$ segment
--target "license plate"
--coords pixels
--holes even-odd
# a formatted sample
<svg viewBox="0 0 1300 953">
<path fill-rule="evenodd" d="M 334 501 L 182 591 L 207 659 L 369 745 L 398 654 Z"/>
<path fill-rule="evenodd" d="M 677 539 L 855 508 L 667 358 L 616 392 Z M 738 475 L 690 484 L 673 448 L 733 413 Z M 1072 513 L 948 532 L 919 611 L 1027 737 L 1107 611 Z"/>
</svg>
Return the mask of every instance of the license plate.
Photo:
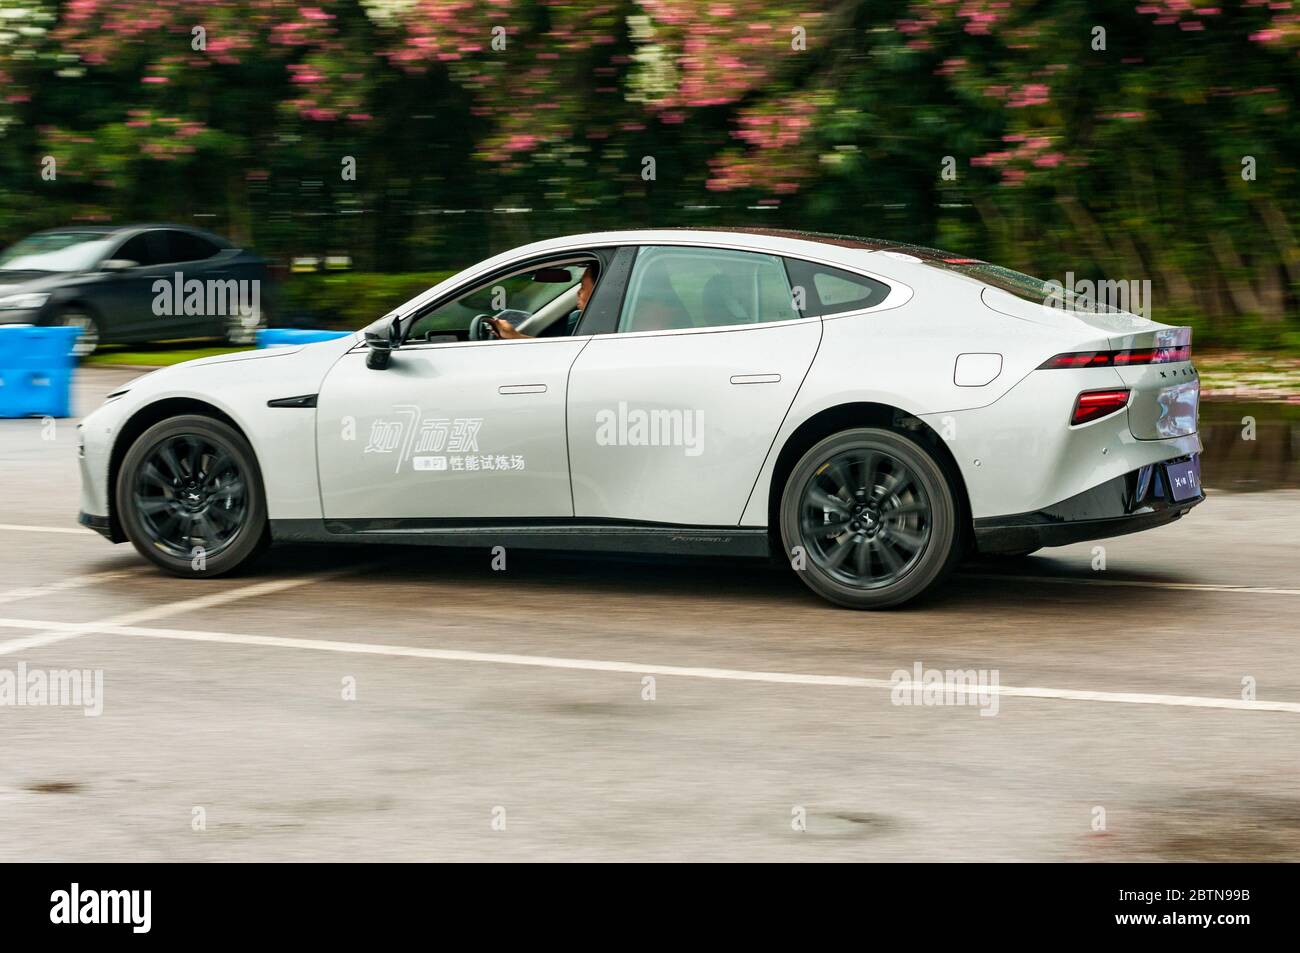
<svg viewBox="0 0 1300 953">
<path fill-rule="evenodd" d="M 1176 463 L 1165 464 L 1166 476 L 1174 502 L 1180 502 L 1197 497 L 1201 494 L 1200 472 L 1200 460 L 1198 454 L 1190 460 Z"/>
</svg>

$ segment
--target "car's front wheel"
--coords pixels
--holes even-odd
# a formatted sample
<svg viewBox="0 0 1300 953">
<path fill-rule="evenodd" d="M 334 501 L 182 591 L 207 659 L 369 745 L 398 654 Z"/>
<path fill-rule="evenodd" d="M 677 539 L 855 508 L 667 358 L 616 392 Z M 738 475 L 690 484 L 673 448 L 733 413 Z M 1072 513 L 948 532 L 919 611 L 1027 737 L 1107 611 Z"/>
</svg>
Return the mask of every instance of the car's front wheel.
<svg viewBox="0 0 1300 953">
<path fill-rule="evenodd" d="M 78 359 L 90 356 L 97 350 L 100 342 L 100 329 L 94 316 L 81 308 L 73 308 L 64 311 L 59 315 L 58 322 L 60 326 L 77 328 L 79 333 L 72 347 L 72 355 Z"/>
<path fill-rule="evenodd" d="M 266 317 L 260 308 L 248 314 L 241 314 L 238 309 L 224 318 L 222 334 L 222 339 L 225 345 L 239 347 L 252 346 L 257 343 L 257 331 L 266 327 Z"/>
<path fill-rule="evenodd" d="M 835 604 L 857 609 L 887 608 L 912 600 L 940 582 L 956 563 L 961 551 L 960 507 L 951 483 L 939 461 L 921 444 L 898 432 L 873 428 L 860 428 L 833 434 L 809 449 L 795 466 L 786 483 L 780 506 L 780 530 L 787 557 L 805 584 Z"/>
<path fill-rule="evenodd" d="M 139 552 L 167 572 L 186 577 L 219 576 L 239 568 L 256 555 L 268 541 L 266 505 L 261 476 L 252 448 L 240 433 L 224 422 L 203 416 L 189 415 L 163 420 L 140 435 L 126 453 L 117 479 L 115 501 L 125 533 Z"/>
</svg>

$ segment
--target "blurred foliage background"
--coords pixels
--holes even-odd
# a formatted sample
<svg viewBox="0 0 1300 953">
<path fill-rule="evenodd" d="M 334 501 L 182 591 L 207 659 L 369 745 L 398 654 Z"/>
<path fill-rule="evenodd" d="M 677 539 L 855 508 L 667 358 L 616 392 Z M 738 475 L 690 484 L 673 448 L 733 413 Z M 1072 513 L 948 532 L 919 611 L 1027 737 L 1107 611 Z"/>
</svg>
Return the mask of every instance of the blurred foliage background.
<svg viewBox="0 0 1300 953">
<path fill-rule="evenodd" d="M 605 227 L 763 224 L 919 241 L 1042 276 L 1152 281 L 1155 319 L 1195 325 L 1199 345 L 1300 350 L 1300 249 L 1298 242 L 1300 131 L 1295 119 L 1300 21 L 1291 1 L 1248 0 L 1203 7 L 1187 0 L 837 0 L 337 0 L 196 0 L 179 5 L 127 0 L 0 0 L 0 241 L 68 222 L 182 221 L 218 231 L 282 263 L 296 256 L 350 255 L 357 275 L 321 277 L 289 289 L 289 300 L 332 294 L 350 311 L 524 241 Z"/>
</svg>

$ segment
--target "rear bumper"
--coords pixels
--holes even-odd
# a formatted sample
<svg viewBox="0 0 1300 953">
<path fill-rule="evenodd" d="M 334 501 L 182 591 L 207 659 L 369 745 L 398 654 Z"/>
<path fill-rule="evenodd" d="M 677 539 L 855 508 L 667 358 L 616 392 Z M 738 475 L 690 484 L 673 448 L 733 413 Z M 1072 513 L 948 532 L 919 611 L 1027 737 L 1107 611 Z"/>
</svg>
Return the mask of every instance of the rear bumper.
<svg viewBox="0 0 1300 953">
<path fill-rule="evenodd" d="M 1174 521 L 1205 499 L 1203 491 L 1194 497 L 1180 501 L 1173 500 L 1165 465 L 1192 460 L 1198 455 L 1191 454 L 1145 466 L 1107 481 L 1077 495 L 1042 509 L 1027 513 L 978 519 L 974 521 L 976 546 L 982 553 L 1015 553 L 1046 546 L 1058 546 L 1138 532 Z"/>
</svg>

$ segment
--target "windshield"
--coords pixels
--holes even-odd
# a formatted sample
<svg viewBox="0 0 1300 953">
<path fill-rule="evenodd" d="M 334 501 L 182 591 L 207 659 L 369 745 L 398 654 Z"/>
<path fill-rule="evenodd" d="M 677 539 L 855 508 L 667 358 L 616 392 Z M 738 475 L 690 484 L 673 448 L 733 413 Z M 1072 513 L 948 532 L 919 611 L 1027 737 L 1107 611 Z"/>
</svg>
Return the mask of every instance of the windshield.
<svg viewBox="0 0 1300 953">
<path fill-rule="evenodd" d="M 0 253 L 0 271 L 24 271 L 67 272 L 85 270 L 95 265 L 107 252 L 112 243 L 112 236 L 102 232 L 76 231 L 60 231 L 34 235 L 20 241 Z"/>
</svg>

